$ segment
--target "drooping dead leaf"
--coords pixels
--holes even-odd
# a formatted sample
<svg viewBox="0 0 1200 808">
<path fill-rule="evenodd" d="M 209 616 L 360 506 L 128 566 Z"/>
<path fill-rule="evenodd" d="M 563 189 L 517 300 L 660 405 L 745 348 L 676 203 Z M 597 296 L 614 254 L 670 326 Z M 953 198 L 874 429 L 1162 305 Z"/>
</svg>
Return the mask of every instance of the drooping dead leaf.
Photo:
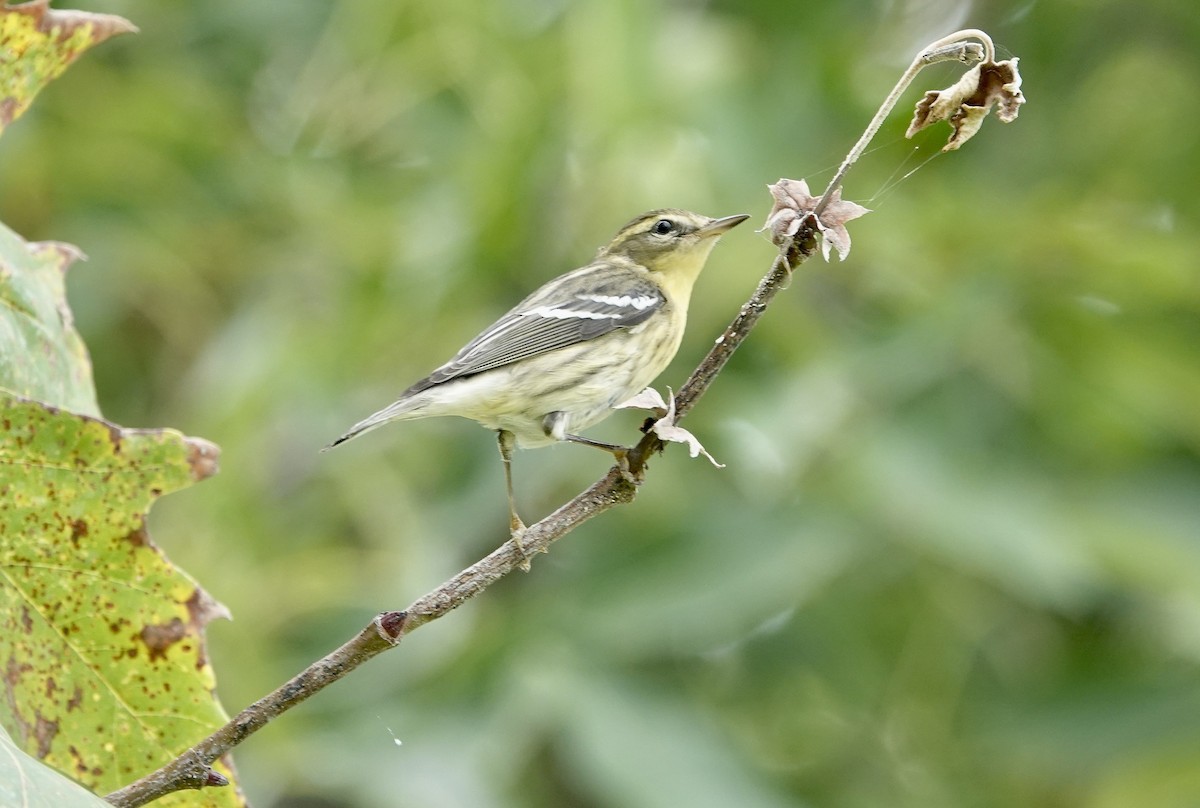
<svg viewBox="0 0 1200 808">
<path fill-rule="evenodd" d="M 797 233 L 805 220 L 813 215 L 819 198 L 812 195 L 806 181 L 782 178 L 776 183 L 768 186 L 775 202 L 764 227 L 770 231 L 773 242 L 782 249 Z M 840 260 L 844 260 L 850 251 L 851 242 L 849 233 L 845 226 L 846 222 L 860 217 L 871 211 L 860 205 L 841 199 L 841 189 L 837 188 L 830 196 L 830 201 L 819 215 L 815 216 L 816 228 L 822 235 L 821 249 L 824 259 L 828 262 L 831 249 L 836 251 Z"/>
<path fill-rule="evenodd" d="M 999 120 L 1005 123 L 1015 120 L 1025 99 L 1021 91 L 1021 79 L 1018 68 L 1018 57 L 999 62 L 985 61 L 968 70 L 955 84 L 940 91 L 929 91 L 916 106 L 914 117 L 905 135 L 910 138 L 919 131 L 939 121 L 947 120 L 954 130 L 943 151 L 956 150 L 976 133 L 993 107 Z"/>
</svg>

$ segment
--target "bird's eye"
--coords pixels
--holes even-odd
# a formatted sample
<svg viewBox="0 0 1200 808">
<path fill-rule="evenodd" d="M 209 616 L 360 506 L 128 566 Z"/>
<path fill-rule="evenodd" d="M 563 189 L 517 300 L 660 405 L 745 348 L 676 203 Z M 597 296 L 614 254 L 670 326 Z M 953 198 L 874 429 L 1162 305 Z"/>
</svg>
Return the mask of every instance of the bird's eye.
<svg viewBox="0 0 1200 808">
<path fill-rule="evenodd" d="M 674 230 L 675 226 L 671 220 L 665 219 L 660 219 L 652 226 L 652 232 L 657 235 L 664 235 L 668 234 Z"/>
</svg>

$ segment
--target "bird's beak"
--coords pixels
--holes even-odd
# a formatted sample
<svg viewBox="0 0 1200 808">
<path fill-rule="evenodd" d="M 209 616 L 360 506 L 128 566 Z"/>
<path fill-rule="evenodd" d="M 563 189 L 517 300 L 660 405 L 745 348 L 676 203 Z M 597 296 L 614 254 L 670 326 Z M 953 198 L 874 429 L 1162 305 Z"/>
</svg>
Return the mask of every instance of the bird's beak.
<svg viewBox="0 0 1200 808">
<path fill-rule="evenodd" d="M 722 235 L 745 220 L 749 218 L 749 214 L 738 214 L 715 219 L 701 227 L 696 231 L 698 235 L 704 238 Z"/>
</svg>

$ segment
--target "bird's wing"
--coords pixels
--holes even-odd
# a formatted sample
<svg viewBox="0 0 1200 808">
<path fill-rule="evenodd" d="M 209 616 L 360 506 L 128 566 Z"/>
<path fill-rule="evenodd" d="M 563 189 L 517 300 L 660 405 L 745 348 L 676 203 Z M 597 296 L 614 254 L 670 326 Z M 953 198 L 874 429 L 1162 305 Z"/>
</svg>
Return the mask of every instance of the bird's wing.
<svg viewBox="0 0 1200 808">
<path fill-rule="evenodd" d="M 450 361 L 406 391 L 406 395 L 458 378 L 468 376 L 602 336 L 618 328 L 630 328 L 644 321 L 667 302 L 663 294 L 644 274 L 631 269 L 614 272 L 614 266 L 587 265 L 539 289 L 486 329 L 466 346 Z"/>
</svg>

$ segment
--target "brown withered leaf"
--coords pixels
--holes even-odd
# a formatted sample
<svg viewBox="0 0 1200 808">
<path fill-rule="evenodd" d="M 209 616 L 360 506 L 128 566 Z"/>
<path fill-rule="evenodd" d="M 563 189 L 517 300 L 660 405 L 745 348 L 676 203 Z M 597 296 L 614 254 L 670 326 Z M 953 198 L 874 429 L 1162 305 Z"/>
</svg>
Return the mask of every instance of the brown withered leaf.
<svg viewBox="0 0 1200 808">
<path fill-rule="evenodd" d="M 774 200 L 774 204 L 764 228 L 770 231 L 773 242 L 782 249 L 797 233 L 805 220 L 814 213 L 819 198 L 812 195 L 806 181 L 782 178 L 776 183 L 768 186 Z M 822 234 L 821 248 L 824 259 L 828 262 L 831 249 L 836 251 L 840 260 L 844 260 L 850 251 L 851 242 L 849 233 L 845 226 L 846 222 L 865 215 L 871 211 L 859 204 L 841 199 L 841 189 L 837 188 L 830 196 L 830 201 L 819 215 L 815 217 L 817 230 Z"/>
<path fill-rule="evenodd" d="M 910 138 L 919 131 L 939 121 L 947 120 L 954 130 L 943 151 L 956 150 L 976 133 L 993 106 L 1000 121 L 1006 123 L 1015 119 L 1025 99 L 1021 91 L 1021 79 L 1018 68 L 1018 57 L 999 62 L 982 62 L 969 70 L 953 85 L 942 90 L 928 92 L 916 106 L 914 117 L 905 135 Z"/>
</svg>

